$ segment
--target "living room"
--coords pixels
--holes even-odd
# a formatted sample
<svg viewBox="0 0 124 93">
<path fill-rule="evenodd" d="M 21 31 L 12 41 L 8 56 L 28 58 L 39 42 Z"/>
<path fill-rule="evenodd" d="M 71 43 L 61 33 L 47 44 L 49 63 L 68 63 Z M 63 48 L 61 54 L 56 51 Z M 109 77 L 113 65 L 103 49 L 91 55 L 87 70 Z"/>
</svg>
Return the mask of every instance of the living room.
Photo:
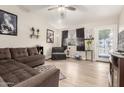
<svg viewBox="0 0 124 93">
<path fill-rule="evenodd" d="M 123 35 L 124 26 L 123 28 L 124 20 L 124 5 L 78 5 L 54 4 L 52 5 L 0 5 L 0 43 L 1 41 L 0 50 L 0 86 L 3 87 L 124 87 L 123 56 L 123 49 L 124 51 L 123 42 L 124 40 Z"/>
</svg>

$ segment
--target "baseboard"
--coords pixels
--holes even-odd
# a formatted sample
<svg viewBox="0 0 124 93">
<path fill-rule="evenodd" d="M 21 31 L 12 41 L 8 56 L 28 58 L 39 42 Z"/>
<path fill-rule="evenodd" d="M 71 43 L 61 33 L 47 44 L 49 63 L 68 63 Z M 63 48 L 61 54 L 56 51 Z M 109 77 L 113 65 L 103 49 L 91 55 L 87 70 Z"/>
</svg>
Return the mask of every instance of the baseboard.
<svg viewBox="0 0 124 93">
<path fill-rule="evenodd" d="M 106 61 L 96 60 L 96 62 L 100 62 L 109 63 L 109 61 Z"/>
</svg>

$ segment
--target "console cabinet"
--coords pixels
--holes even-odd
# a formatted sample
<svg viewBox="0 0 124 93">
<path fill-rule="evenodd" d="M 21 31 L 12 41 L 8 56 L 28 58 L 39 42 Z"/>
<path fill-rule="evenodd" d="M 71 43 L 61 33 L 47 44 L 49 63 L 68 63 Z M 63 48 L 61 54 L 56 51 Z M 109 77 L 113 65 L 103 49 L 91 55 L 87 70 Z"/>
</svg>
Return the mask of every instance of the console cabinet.
<svg viewBox="0 0 124 93">
<path fill-rule="evenodd" d="M 111 82 L 111 86 L 116 87 L 124 87 L 124 56 L 118 53 L 111 53 L 110 66 L 110 75 L 111 81 L 110 79 Z"/>
</svg>

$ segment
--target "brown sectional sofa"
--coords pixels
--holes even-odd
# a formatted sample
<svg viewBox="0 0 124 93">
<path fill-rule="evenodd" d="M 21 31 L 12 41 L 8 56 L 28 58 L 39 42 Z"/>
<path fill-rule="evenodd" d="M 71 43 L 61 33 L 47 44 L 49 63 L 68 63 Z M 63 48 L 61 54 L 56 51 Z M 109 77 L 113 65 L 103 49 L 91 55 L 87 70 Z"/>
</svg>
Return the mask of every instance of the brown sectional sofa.
<svg viewBox="0 0 124 93">
<path fill-rule="evenodd" d="M 49 87 L 57 87 L 59 83 L 59 69 L 55 68 L 52 69 L 44 73 L 41 73 L 39 72 L 35 69 L 33 67 L 44 64 L 45 60 L 45 59 L 44 55 L 40 54 L 38 54 L 37 48 L 33 47 L 34 48 L 0 48 L 0 86 L 6 87 L 8 86 L 13 87 L 11 86 L 20 87 L 40 87 L 40 86 L 44 87 L 48 86 Z"/>
</svg>

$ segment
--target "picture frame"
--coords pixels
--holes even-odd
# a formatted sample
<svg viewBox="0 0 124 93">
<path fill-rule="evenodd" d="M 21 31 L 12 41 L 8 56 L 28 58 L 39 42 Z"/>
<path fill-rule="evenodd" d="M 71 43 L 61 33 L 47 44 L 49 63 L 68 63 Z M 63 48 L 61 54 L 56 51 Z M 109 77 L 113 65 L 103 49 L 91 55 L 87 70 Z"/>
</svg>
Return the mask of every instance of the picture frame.
<svg viewBox="0 0 124 93">
<path fill-rule="evenodd" d="M 17 19 L 18 21 L 17 15 L 14 14 L 3 10 L 0 10 L 0 34 L 5 35 L 17 36 Z"/>
<path fill-rule="evenodd" d="M 54 31 L 49 29 L 47 29 L 46 42 L 49 43 L 54 43 Z"/>
</svg>

